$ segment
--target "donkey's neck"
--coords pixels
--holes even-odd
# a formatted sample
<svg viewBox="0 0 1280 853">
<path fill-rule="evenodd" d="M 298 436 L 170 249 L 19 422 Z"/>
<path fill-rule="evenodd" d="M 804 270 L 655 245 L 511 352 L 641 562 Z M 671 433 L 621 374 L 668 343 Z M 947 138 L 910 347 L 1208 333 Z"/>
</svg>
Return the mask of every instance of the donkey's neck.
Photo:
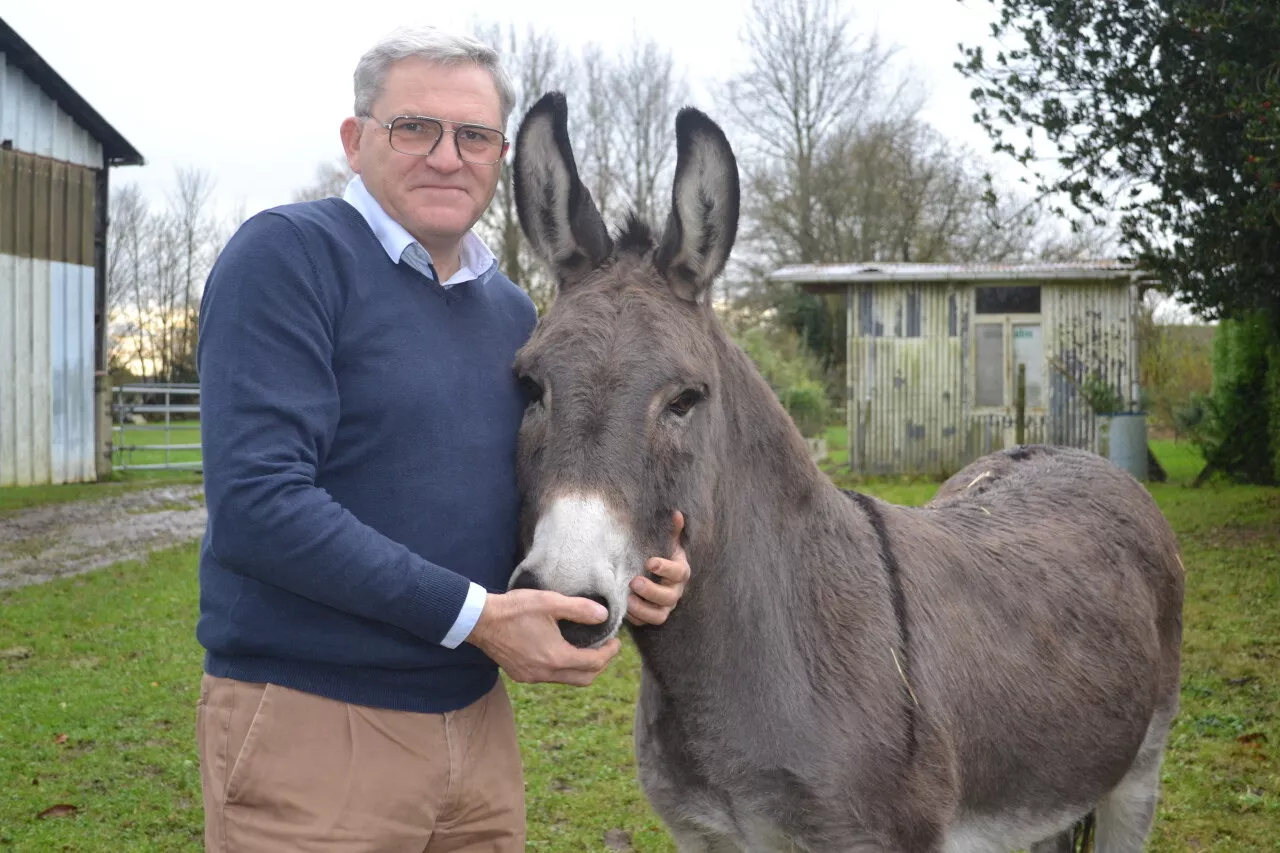
<svg viewBox="0 0 1280 853">
<path fill-rule="evenodd" d="M 761 553 L 755 540 L 764 538 L 803 543 L 812 542 L 805 528 L 819 520 L 834 508 L 846 511 L 848 502 L 811 459 L 808 446 L 771 389 L 741 350 L 727 344 L 721 358 L 727 397 L 724 407 L 728 439 L 722 449 L 721 477 L 715 501 L 715 558 L 740 552 Z"/>
<path fill-rule="evenodd" d="M 726 344 L 720 375 L 727 429 L 710 519 L 703 521 L 709 531 L 689 542 L 689 556 L 694 575 L 688 591 L 662 630 L 637 632 L 637 640 L 648 667 L 672 692 L 702 691 L 709 666 L 743 683 L 759 681 L 759 692 L 778 695 L 806 691 L 805 667 L 830 624 L 832 603 L 859 598 L 849 593 L 861 568 L 871 567 L 869 546 L 875 542 L 869 526 L 811 460 L 805 443 L 772 392 L 741 351 Z"/>
</svg>

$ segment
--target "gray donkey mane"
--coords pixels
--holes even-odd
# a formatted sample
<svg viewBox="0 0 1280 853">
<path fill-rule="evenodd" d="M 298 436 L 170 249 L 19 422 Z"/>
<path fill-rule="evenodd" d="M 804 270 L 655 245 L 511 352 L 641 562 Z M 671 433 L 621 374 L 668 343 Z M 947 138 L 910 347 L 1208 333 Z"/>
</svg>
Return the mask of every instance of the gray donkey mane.
<svg viewBox="0 0 1280 853">
<path fill-rule="evenodd" d="M 610 236 L 573 164 L 564 98 L 552 93 L 528 111 L 516 141 L 515 182 L 521 225 L 559 281 L 559 293 L 514 366 L 530 393 L 518 458 L 526 555 L 511 584 L 595 597 L 611 612 L 605 626 L 561 625 L 568 640 L 596 645 L 622 628 L 628 582 L 643 571 L 643 557 L 665 550 L 671 510 L 686 513 L 685 541 L 694 577 L 665 624 L 632 631 L 644 664 L 634 732 L 641 784 L 682 851 L 881 851 L 885 853 L 984 853 L 1030 847 L 1036 853 L 1069 851 L 1078 821 L 1095 815 L 1098 853 L 1139 852 L 1153 820 L 1164 742 L 1177 708 L 1183 577 L 1174 536 L 1145 489 L 1106 461 L 1084 451 L 1036 445 L 980 458 L 946 482 L 928 505 L 911 509 L 835 488 L 809 457 L 802 438 L 751 361 L 720 326 L 707 296 L 735 241 L 738 211 L 737 167 L 726 136 L 701 112 L 682 110 L 676 126 L 677 162 L 670 218 L 659 236 L 633 217 Z"/>
</svg>

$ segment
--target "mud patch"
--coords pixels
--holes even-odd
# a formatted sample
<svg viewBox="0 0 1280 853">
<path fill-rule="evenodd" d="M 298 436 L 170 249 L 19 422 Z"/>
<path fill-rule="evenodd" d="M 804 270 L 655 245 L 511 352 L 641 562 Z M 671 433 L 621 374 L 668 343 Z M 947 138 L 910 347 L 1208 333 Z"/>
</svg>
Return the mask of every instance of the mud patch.
<svg viewBox="0 0 1280 853">
<path fill-rule="evenodd" d="M 135 490 L 102 499 L 63 503 L 28 509 L 0 518 L 0 589 L 14 588 L 89 571 L 126 560 L 143 559 L 152 551 L 198 539 L 205 532 L 206 518 L 202 488 L 194 484 Z"/>
</svg>

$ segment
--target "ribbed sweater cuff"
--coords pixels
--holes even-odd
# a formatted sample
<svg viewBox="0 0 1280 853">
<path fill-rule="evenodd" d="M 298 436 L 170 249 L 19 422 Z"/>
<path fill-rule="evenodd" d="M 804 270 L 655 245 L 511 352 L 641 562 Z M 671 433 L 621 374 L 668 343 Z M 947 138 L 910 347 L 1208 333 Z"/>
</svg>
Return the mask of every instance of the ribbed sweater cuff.
<svg viewBox="0 0 1280 853">
<path fill-rule="evenodd" d="M 401 617 L 401 626 L 412 633 L 434 643 L 440 643 L 446 636 L 456 621 L 468 594 L 470 581 L 461 575 L 443 568 L 429 564 L 425 564 Z"/>
</svg>

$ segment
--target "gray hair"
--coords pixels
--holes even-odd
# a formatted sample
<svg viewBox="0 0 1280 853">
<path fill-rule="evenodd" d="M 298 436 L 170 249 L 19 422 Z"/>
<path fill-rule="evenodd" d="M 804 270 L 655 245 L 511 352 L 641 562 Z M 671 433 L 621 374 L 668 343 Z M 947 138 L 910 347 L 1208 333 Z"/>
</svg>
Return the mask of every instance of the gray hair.
<svg viewBox="0 0 1280 853">
<path fill-rule="evenodd" d="M 411 58 L 420 58 L 440 65 L 455 66 L 464 63 L 472 63 L 489 71 L 498 93 L 503 130 L 515 103 L 514 88 L 496 50 L 470 37 L 452 34 L 430 26 L 411 28 L 402 26 L 385 36 L 361 57 L 354 72 L 355 116 L 368 117 L 374 103 L 381 93 L 389 70 L 396 62 Z"/>
</svg>

